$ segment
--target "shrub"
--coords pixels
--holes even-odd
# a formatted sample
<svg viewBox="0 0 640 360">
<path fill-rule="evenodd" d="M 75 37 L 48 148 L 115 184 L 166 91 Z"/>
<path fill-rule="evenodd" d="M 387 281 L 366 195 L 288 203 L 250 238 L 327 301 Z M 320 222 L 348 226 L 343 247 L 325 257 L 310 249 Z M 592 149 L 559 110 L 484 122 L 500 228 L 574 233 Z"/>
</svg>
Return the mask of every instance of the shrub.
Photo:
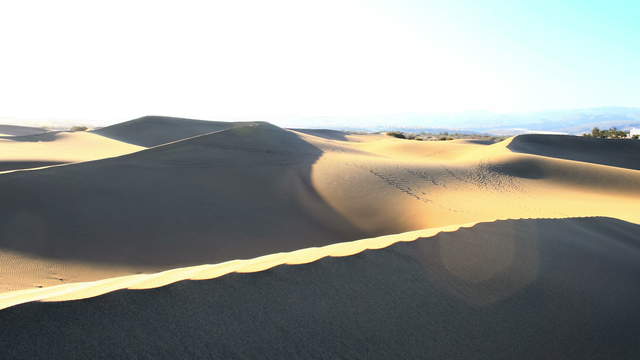
<svg viewBox="0 0 640 360">
<path fill-rule="evenodd" d="M 608 130 L 601 130 L 597 127 L 594 127 L 591 132 L 591 136 L 598 138 L 623 138 L 627 137 L 628 133 L 628 132 L 620 130 L 616 129 L 618 128 L 613 127 Z"/>
<path fill-rule="evenodd" d="M 396 131 L 393 131 L 385 133 L 389 136 L 390 136 L 402 139 L 406 139 L 406 137 L 402 132 Z"/>
<path fill-rule="evenodd" d="M 88 130 L 88 127 L 84 126 L 74 126 L 70 128 L 70 131 L 74 131 L 72 132 L 79 131 L 84 131 Z"/>
</svg>

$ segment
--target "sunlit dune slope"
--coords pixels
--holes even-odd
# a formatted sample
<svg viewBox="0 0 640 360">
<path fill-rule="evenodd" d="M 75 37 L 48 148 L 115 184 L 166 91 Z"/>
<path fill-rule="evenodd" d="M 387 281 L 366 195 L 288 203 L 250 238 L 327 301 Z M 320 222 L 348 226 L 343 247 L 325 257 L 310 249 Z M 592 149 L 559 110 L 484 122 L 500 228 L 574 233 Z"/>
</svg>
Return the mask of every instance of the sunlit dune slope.
<svg viewBox="0 0 640 360">
<path fill-rule="evenodd" d="M 31 171 L 0 174 L 0 259 L 16 265 L 1 269 L 0 291 L 99 279 L 107 277 L 246 258 L 369 237 L 458 224 L 514 218 L 557 218 L 581 216 L 609 216 L 640 224 L 640 172 L 636 170 L 513 152 L 508 147 L 512 139 L 491 145 L 456 142 L 435 142 L 403 140 L 383 135 L 344 135 L 323 131 L 288 131 L 266 123 L 231 124 L 225 130 L 204 134 L 114 158 Z"/>
<path fill-rule="evenodd" d="M 195 358 L 448 358 L 526 359 L 571 358 L 631 359 L 640 356 L 637 333 L 640 328 L 640 288 L 636 285 L 640 270 L 639 225 L 609 218 L 513 220 L 492 222 L 344 257 L 328 258 L 297 266 L 284 265 L 256 273 L 233 273 L 205 281 L 188 281 L 149 290 L 119 291 L 93 298 L 69 302 L 29 303 L 0 311 L 0 353 L 4 359 L 64 358 L 69 354 L 93 358 L 122 358 L 134 356 L 141 359 L 180 358 L 187 354 Z"/>
<path fill-rule="evenodd" d="M 355 142 L 331 141 L 315 138 L 314 144 L 324 150 L 324 155 L 313 166 L 313 183 L 323 198 L 349 221 L 364 230 L 377 235 L 475 221 L 490 221 L 503 218 L 593 216 L 611 216 L 638 223 L 640 219 L 638 204 L 640 200 L 640 171 L 512 152 L 507 147 L 510 140 L 491 145 L 401 140 L 389 137 L 375 137 L 371 141 Z"/>
<path fill-rule="evenodd" d="M 62 262 L 87 262 L 117 266 L 134 266 L 158 269 L 182 265 L 220 262 L 237 258 L 245 258 L 366 237 L 365 233 L 354 227 L 333 211 L 316 193 L 310 181 L 311 166 L 321 155 L 321 151 L 291 132 L 263 123 L 201 136 L 119 157 L 33 171 L 9 173 L 0 176 L 0 247 L 25 262 L 33 257 L 50 259 L 56 268 L 57 277 L 67 279 Z"/>
<path fill-rule="evenodd" d="M 0 136 L 20 136 L 37 134 L 47 132 L 47 130 L 42 128 L 34 127 L 23 126 L 13 125 L 4 125 L 0 124 Z"/>
<path fill-rule="evenodd" d="M 93 160 L 122 155 L 145 149 L 142 147 L 121 142 L 86 132 L 49 132 L 33 135 L 17 136 L 0 140 L 0 172 L 4 171 L 30 168 Z"/>
<path fill-rule="evenodd" d="M 518 136 L 512 140 L 508 148 L 514 152 L 527 153 L 551 157 L 588 162 L 625 168 L 640 170 L 640 141 L 629 139 L 604 139 L 587 137 L 560 135 L 548 135 L 528 134 Z"/>
<path fill-rule="evenodd" d="M 253 123 L 239 122 L 224 122 L 197 120 L 157 116 L 146 116 L 144 117 L 121 123 L 94 130 L 92 132 L 103 136 L 128 143 L 146 147 L 151 147 L 203 134 L 229 129 L 236 126 L 244 126 Z"/>
</svg>

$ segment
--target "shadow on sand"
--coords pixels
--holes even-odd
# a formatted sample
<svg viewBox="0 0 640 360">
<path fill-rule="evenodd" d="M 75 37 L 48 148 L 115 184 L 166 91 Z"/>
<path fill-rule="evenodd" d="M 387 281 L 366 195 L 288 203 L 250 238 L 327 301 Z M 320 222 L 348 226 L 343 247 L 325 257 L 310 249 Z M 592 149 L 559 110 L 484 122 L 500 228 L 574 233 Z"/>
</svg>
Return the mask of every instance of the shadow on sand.
<svg viewBox="0 0 640 360">
<path fill-rule="evenodd" d="M 369 235 L 351 225 L 322 200 L 311 185 L 311 167 L 323 152 L 292 133 L 265 122 L 201 136 L 119 157 L 33 171 L 11 173 L 0 176 L 0 239 L 0 248 L 51 258 L 115 264 L 145 265 L 167 267 L 219 262 L 363 238 Z"/>
<path fill-rule="evenodd" d="M 508 146 L 511 151 L 586 162 L 631 169 L 640 170 L 640 141 L 629 139 L 599 139 L 599 138 L 558 135 L 527 134 L 515 137 Z"/>
<path fill-rule="evenodd" d="M 351 358 L 374 359 L 407 358 L 466 359 L 629 359 L 640 357 L 640 285 L 640 249 L 640 226 L 611 218 L 576 218 L 556 220 L 514 220 L 484 223 L 468 229 L 341 258 L 329 258 L 299 266 L 281 266 L 259 273 L 231 274 L 211 280 L 185 281 L 156 289 L 116 292 L 90 299 L 56 303 L 29 303 L 0 311 L 0 356 L 13 359 L 68 358 L 72 357 L 157 359 L 194 358 Z"/>
</svg>

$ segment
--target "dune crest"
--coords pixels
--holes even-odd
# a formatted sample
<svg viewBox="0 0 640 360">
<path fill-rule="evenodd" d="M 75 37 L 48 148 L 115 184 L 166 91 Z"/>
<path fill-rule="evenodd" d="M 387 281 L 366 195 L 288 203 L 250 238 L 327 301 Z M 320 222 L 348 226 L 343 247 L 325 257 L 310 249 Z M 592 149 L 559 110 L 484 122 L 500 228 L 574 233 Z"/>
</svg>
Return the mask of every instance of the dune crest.
<svg viewBox="0 0 640 360">
<path fill-rule="evenodd" d="M 515 152 L 527 153 L 570 160 L 574 160 L 631 169 L 640 170 L 640 142 L 630 139 L 604 139 L 581 136 L 528 134 L 516 136 L 507 148 Z"/>
<path fill-rule="evenodd" d="M 351 351 L 356 356 L 391 358 L 398 354 L 412 358 L 477 358 L 478 353 L 507 358 L 590 358 L 636 358 L 639 352 L 636 332 L 640 318 L 637 278 L 640 268 L 639 226 L 611 218 L 509 220 L 485 223 L 437 234 L 429 231 L 327 246 L 208 266 L 176 269 L 158 274 L 140 275 L 14 293 L 1 299 L 6 304 L 38 299 L 42 300 L 0 310 L 0 354 L 7 358 L 58 358 L 70 353 L 107 358 L 177 358 L 188 352 L 196 357 L 225 358 L 269 358 L 314 357 L 338 358 Z M 86 297 L 125 287 L 142 290 L 119 290 L 88 299 L 57 301 Z M 216 278 L 211 280 L 168 283 L 185 278 Z M 41 346 L 32 346 L 34 333 L 47 334 L 38 340 Z M 95 335 L 101 341 L 86 341 L 79 333 Z M 139 323 L 146 324 L 143 331 L 132 331 Z M 314 259 L 321 253 L 331 253 L 329 257 Z M 306 263 L 294 266 L 276 265 Z"/>
<path fill-rule="evenodd" d="M 314 262 L 326 257 L 344 257 L 354 255 L 366 250 L 376 250 L 388 247 L 399 242 L 408 242 L 430 238 L 445 232 L 455 232 L 461 229 L 474 227 L 479 223 L 466 223 L 414 231 L 409 232 L 334 244 L 266 255 L 250 259 L 237 259 L 216 264 L 207 264 L 173 269 L 151 274 L 138 274 L 87 282 L 71 283 L 37 289 L 22 290 L 0 293 L 0 309 L 5 308 L 32 301 L 62 301 L 83 299 L 122 289 L 140 290 L 164 286 L 183 280 L 206 280 L 216 278 L 233 272 L 242 273 L 250 273 L 264 271 L 280 265 L 299 265 Z M 523 219 L 508 219 L 512 220 L 525 220 Z M 506 221 L 505 219 L 496 222 Z"/>
<path fill-rule="evenodd" d="M 183 125 L 188 133 L 197 135 L 145 149 L 87 132 L 36 135 L 34 139 L 50 137 L 52 141 L 18 143 L 52 149 L 65 141 L 95 144 L 96 139 L 121 146 L 126 155 L 35 170 L 0 174 L 0 192 L 0 257 L 14 264 L 12 269 L 0 268 L 1 290 L 14 290 L 131 275 L 249 258 L 416 230 L 513 218 L 548 218 L 608 216 L 640 224 L 637 202 L 640 198 L 640 171 L 619 167 L 513 152 L 509 148 L 513 139 L 489 145 L 460 142 L 402 140 L 383 135 L 359 135 L 320 131 L 290 131 L 262 122 L 205 126 L 199 121 L 145 118 L 124 123 L 146 129 L 158 124 Z M 156 132 L 129 133 L 158 141 Z M 200 133 L 223 126 L 222 130 Z"/>
<path fill-rule="evenodd" d="M 123 155 L 145 149 L 142 147 L 120 142 L 87 132 L 64 132 L 58 131 L 11 137 L 0 140 L 0 173 L 12 170 L 17 170 L 39 168 L 48 166 L 95 160 Z"/>
<path fill-rule="evenodd" d="M 94 130 L 92 132 L 102 136 L 138 146 L 151 147 L 168 143 L 208 133 L 229 129 L 238 126 L 244 126 L 255 123 L 249 122 L 232 122 L 210 121 L 158 116 L 147 116 Z"/>
</svg>

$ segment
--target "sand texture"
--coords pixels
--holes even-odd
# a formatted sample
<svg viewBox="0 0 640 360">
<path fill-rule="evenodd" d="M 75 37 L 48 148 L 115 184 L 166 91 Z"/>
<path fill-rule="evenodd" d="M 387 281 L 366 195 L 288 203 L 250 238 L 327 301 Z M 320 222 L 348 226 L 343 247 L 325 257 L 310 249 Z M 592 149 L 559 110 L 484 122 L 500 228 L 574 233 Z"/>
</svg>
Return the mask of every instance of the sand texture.
<svg viewBox="0 0 640 360">
<path fill-rule="evenodd" d="M 550 135 L 523 135 L 493 144 L 470 141 L 411 141 L 380 135 L 357 135 L 322 129 L 283 129 L 264 122 L 228 123 L 161 117 L 146 117 L 89 132 L 54 132 L 0 139 L 0 164 L 9 164 L 0 175 L 0 332 L 0 358 L 488 358 L 633 358 L 640 355 L 640 285 L 640 162 L 637 142 Z"/>
<path fill-rule="evenodd" d="M 6 358 L 136 358 L 140 359 L 207 358 L 364 358 L 531 359 L 550 358 L 633 359 L 639 354 L 640 288 L 636 285 L 640 270 L 639 226 L 610 218 L 555 219 L 551 220 L 513 220 L 484 223 L 470 228 L 344 257 L 326 258 L 304 265 L 281 265 L 262 272 L 229 274 L 212 280 L 183 282 L 149 290 L 119 291 L 93 298 L 69 302 L 30 303 L 0 311 L 0 346 Z"/>
<path fill-rule="evenodd" d="M 28 169 L 108 158 L 130 153 L 144 149 L 143 147 L 121 142 L 86 132 L 68 132 L 56 131 L 30 135 L 16 136 L 0 139 L 0 173 L 13 170 Z"/>
</svg>

